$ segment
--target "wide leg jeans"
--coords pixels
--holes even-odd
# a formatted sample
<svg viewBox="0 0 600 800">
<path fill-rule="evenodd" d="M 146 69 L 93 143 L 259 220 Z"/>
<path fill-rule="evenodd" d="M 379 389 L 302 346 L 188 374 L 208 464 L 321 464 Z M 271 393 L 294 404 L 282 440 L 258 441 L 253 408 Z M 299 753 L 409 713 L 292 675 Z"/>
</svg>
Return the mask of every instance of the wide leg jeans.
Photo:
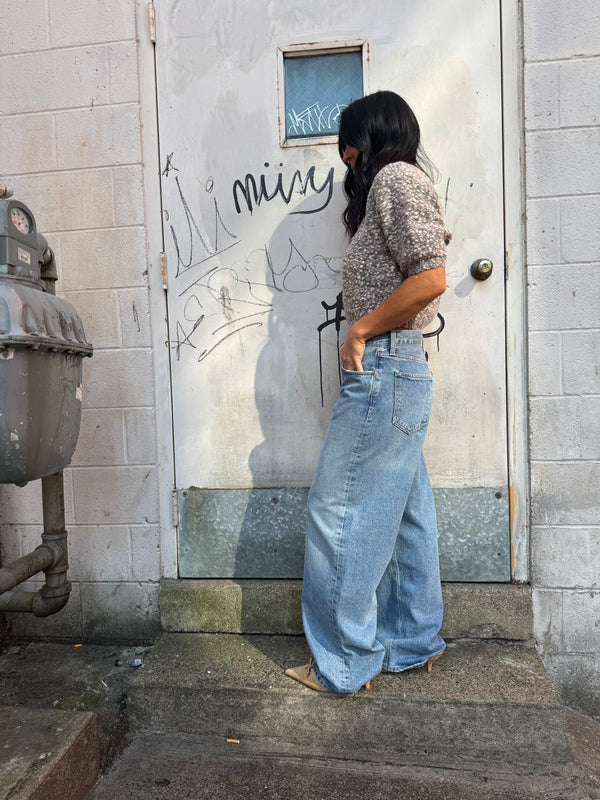
<svg viewBox="0 0 600 800">
<path fill-rule="evenodd" d="M 384 668 L 395 673 L 421 665 L 431 656 L 443 651 L 445 644 L 439 633 L 443 614 L 437 543 L 437 526 L 433 496 L 422 452 L 433 397 L 433 379 L 426 360 L 420 331 L 394 331 L 368 340 L 363 360 L 363 372 L 343 371 L 342 386 L 323 445 L 308 500 L 305 565 L 302 604 L 304 630 L 313 656 L 316 678 L 329 690 L 352 694 Z"/>
</svg>

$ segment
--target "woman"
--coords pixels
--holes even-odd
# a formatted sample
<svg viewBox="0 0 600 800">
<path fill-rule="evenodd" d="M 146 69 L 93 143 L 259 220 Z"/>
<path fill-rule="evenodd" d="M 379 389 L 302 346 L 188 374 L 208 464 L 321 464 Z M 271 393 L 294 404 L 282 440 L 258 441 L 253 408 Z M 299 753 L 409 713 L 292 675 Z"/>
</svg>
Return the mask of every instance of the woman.
<svg viewBox="0 0 600 800">
<path fill-rule="evenodd" d="M 352 238 L 344 260 L 343 279 L 344 310 L 350 326 L 341 354 L 343 373 L 342 387 L 324 442 L 308 500 L 305 567 L 302 603 L 304 629 L 313 657 L 309 664 L 285 671 L 290 677 L 317 691 L 353 693 L 382 671 L 398 672 L 424 665 L 429 669 L 446 646 L 439 634 L 443 616 L 434 501 L 422 451 L 434 389 L 419 330 L 436 318 L 440 295 L 445 291 L 446 246 L 450 241 L 435 188 L 419 164 L 420 129 L 412 110 L 400 96 L 388 91 L 372 94 L 350 104 L 341 115 L 338 151 L 348 167 L 344 187 L 349 202 L 342 218 Z"/>
</svg>

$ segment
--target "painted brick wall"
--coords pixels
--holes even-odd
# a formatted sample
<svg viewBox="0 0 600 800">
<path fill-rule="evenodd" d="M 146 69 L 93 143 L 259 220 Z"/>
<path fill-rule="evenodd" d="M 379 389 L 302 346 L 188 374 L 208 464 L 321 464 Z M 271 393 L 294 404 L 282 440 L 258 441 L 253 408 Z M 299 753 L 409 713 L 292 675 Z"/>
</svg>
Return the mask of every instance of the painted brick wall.
<svg viewBox="0 0 600 800">
<path fill-rule="evenodd" d="M 7 615 L 14 632 L 94 638 L 153 636 L 158 626 L 158 582 L 160 570 L 156 431 L 152 349 L 146 269 L 146 235 L 142 178 L 139 91 L 135 4 L 132 0 L 4 0 L 0 6 L 0 177 L 12 186 L 15 196 L 30 206 L 56 254 L 59 273 L 58 292 L 76 306 L 96 353 L 85 361 L 81 435 L 71 468 L 65 472 L 66 516 L 70 539 L 70 576 L 74 593 L 62 614 L 43 620 L 20 614 Z M 37 481 L 24 488 L 0 486 L 1 556 L 5 564 L 41 543 L 41 483 Z"/>
<path fill-rule="evenodd" d="M 600 7 L 595 0 L 575 0 L 569 4 L 548 0 L 525 0 L 524 7 L 527 229 L 529 344 L 530 446 L 532 492 L 532 578 L 534 585 L 536 637 L 546 664 L 567 700 L 590 712 L 600 713 Z"/>
</svg>

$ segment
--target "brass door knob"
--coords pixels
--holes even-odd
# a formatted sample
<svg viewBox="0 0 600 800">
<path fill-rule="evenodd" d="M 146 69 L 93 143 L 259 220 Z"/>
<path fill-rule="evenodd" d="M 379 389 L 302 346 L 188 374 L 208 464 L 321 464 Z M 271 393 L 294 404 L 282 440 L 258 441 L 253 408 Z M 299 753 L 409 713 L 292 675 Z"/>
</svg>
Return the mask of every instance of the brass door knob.
<svg viewBox="0 0 600 800">
<path fill-rule="evenodd" d="M 476 261 L 470 266 L 470 273 L 475 280 L 482 281 L 486 280 L 491 276 L 493 269 L 493 262 L 489 259 L 484 258 Z"/>
</svg>

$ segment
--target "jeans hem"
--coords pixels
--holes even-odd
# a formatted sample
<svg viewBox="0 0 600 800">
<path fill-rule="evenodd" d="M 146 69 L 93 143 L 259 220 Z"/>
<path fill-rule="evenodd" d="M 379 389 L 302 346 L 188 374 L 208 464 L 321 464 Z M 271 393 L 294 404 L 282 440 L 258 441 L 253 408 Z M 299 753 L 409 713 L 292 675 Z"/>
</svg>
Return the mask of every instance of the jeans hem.
<svg viewBox="0 0 600 800">
<path fill-rule="evenodd" d="M 351 696 L 357 693 L 368 681 L 365 682 L 355 690 L 341 690 L 334 687 L 332 683 L 325 679 L 320 672 L 316 664 L 313 659 L 313 671 L 319 683 L 330 692 L 346 696 Z"/>
<path fill-rule="evenodd" d="M 399 673 L 413 669 L 415 669 L 425 665 L 429 659 L 441 654 L 446 651 L 446 645 L 442 649 L 437 652 L 432 654 L 423 660 L 412 665 L 405 667 L 399 668 L 392 668 L 388 666 L 384 663 L 383 667 L 387 672 L 394 673 Z"/>
<path fill-rule="evenodd" d="M 326 689 L 331 692 L 341 694 L 352 694 L 352 692 L 349 692 L 335 688 L 329 681 L 322 676 L 315 661 L 313 659 L 313 671 L 318 682 Z"/>
</svg>

